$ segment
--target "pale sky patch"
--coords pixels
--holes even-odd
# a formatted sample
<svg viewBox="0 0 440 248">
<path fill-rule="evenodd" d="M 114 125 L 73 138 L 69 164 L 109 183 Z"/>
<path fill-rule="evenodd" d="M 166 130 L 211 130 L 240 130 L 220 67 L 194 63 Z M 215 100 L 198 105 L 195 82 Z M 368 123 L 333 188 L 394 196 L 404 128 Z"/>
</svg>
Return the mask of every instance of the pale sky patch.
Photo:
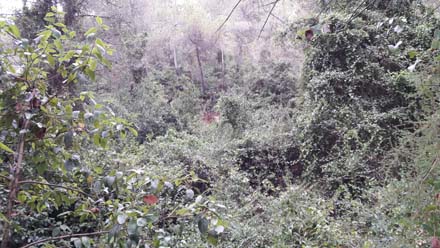
<svg viewBox="0 0 440 248">
<path fill-rule="evenodd" d="M 23 3 L 22 0 L 0 0 L 0 14 L 13 14 L 15 10 L 21 8 Z"/>
</svg>

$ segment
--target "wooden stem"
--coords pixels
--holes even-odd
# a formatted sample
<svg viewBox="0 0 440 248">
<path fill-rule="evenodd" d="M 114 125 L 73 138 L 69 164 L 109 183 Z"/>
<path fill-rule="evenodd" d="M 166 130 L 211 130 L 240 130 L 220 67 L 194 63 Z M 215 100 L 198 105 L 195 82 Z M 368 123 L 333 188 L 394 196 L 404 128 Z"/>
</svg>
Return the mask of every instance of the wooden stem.
<svg viewBox="0 0 440 248">
<path fill-rule="evenodd" d="M 90 196 L 90 195 L 79 189 L 66 186 L 59 185 L 55 184 L 48 183 L 35 181 L 20 181 L 17 183 L 22 184 L 32 184 L 43 185 L 56 188 L 62 188 L 68 190 L 77 192 L 86 196 Z"/>
<path fill-rule="evenodd" d="M 204 76 L 202 65 L 200 57 L 200 53 L 199 48 L 196 44 L 196 55 L 199 68 L 200 72 L 201 82 L 201 94 L 204 96 L 206 92 L 206 86 Z"/>
<path fill-rule="evenodd" d="M 5 221 L 3 229 L 3 235 L 2 239 L 1 248 L 8 248 L 10 241 L 11 237 L 12 219 L 13 211 L 17 194 L 19 190 L 19 179 L 21 175 L 24 156 L 25 142 L 25 132 L 19 135 L 18 149 L 17 147 L 15 164 L 11 169 L 11 173 L 12 177 L 9 184 L 9 192 L 7 200 L 6 215 L 7 221 Z M 29 120 L 26 119 L 24 125 L 24 129 L 27 129 L 29 125 Z"/>
</svg>

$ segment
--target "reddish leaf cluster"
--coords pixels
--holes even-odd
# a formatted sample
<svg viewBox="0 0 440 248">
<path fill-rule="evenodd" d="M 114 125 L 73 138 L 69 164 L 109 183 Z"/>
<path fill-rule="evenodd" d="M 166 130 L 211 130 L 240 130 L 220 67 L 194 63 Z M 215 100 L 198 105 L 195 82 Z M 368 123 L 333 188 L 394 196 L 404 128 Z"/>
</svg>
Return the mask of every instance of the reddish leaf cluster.
<svg viewBox="0 0 440 248">
<path fill-rule="evenodd" d="M 155 195 L 147 195 L 143 197 L 143 200 L 145 204 L 151 205 L 155 205 L 159 200 Z"/>
<path fill-rule="evenodd" d="M 216 112 L 212 111 L 208 111 L 210 112 L 204 112 L 202 116 L 202 121 L 206 124 L 211 124 L 213 122 L 218 122 L 220 118 L 220 114 Z"/>
<path fill-rule="evenodd" d="M 440 248 L 440 239 L 439 241 L 438 237 L 432 237 L 431 242 L 431 247 L 434 248 Z"/>
</svg>

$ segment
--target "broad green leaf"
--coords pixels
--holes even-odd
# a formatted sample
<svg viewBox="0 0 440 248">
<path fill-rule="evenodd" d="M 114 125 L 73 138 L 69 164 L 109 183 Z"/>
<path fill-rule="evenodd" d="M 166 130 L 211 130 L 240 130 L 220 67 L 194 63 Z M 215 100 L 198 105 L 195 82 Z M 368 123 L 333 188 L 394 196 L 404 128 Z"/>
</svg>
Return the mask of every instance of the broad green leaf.
<svg viewBox="0 0 440 248">
<path fill-rule="evenodd" d="M 15 25 L 10 25 L 7 30 L 16 38 L 20 38 L 21 37 L 20 32 L 17 26 Z"/>
<path fill-rule="evenodd" d="M 97 38 L 95 42 L 96 44 L 102 47 L 106 47 L 105 43 L 99 38 Z"/>
<path fill-rule="evenodd" d="M 56 49 L 61 52 L 62 50 L 63 52 L 63 47 L 60 40 L 58 39 L 57 38 L 54 42 Z"/>
<path fill-rule="evenodd" d="M 440 29 L 436 29 L 434 32 L 434 38 L 438 40 L 440 40 Z"/>
<path fill-rule="evenodd" d="M 207 240 L 210 244 L 215 245 L 219 244 L 218 243 L 218 236 L 216 232 L 212 230 L 208 232 Z"/>
<path fill-rule="evenodd" d="M 1 142 L 0 143 L 0 149 L 4 150 L 10 153 L 14 153 L 14 151 L 7 146 Z"/>
<path fill-rule="evenodd" d="M 415 50 L 410 50 L 409 52 L 408 50 L 408 55 L 410 58 L 411 59 L 415 58 L 418 54 L 419 53 Z"/>
<path fill-rule="evenodd" d="M 183 216 L 190 212 L 187 208 L 183 208 L 178 210 L 175 212 L 176 215 Z"/>
<path fill-rule="evenodd" d="M 60 38 L 61 36 L 61 32 L 55 28 L 52 28 L 51 31 L 52 31 L 52 35 L 56 38 Z"/>
<path fill-rule="evenodd" d="M 137 236 L 138 234 L 138 226 L 136 221 L 130 221 L 128 224 L 127 229 L 127 233 L 128 231 L 129 236 L 134 237 L 132 236 Z"/>
<path fill-rule="evenodd" d="M 47 60 L 50 66 L 53 68 L 55 67 L 55 60 L 52 55 L 48 54 L 47 56 Z"/>
<path fill-rule="evenodd" d="M 64 56 L 62 60 L 65 61 L 69 61 L 75 54 L 75 52 L 71 50 L 72 51 L 68 51 L 65 56 Z"/>
<path fill-rule="evenodd" d="M 97 61 L 95 59 L 91 58 L 89 62 L 89 67 L 91 71 L 95 71 L 97 66 Z"/>
<path fill-rule="evenodd" d="M 96 21 L 98 25 L 102 25 L 103 23 L 103 21 L 101 17 L 97 16 L 96 19 Z"/>
<path fill-rule="evenodd" d="M 26 202 L 27 197 L 25 192 L 21 191 L 20 191 L 17 196 L 17 199 L 22 203 Z"/>
<path fill-rule="evenodd" d="M 84 35 L 87 36 L 89 36 L 93 35 L 97 32 L 97 28 L 95 27 L 90 28 Z"/>
<path fill-rule="evenodd" d="M 198 222 L 198 224 L 197 222 L 198 228 L 199 230 L 202 235 L 206 234 L 208 232 L 208 228 L 209 222 L 206 218 L 202 217 L 201 217 Z"/>
<path fill-rule="evenodd" d="M 93 137 L 93 141 L 94 145 L 99 146 L 100 146 L 100 135 L 97 133 L 95 133 Z"/>
<path fill-rule="evenodd" d="M 435 39 L 432 41 L 431 48 L 434 49 L 440 49 L 440 41 L 439 39 Z"/>
<path fill-rule="evenodd" d="M 0 212 L 0 220 L 10 223 L 6 216 Z"/>
<path fill-rule="evenodd" d="M 96 81 L 96 75 L 94 71 L 89 67 L 90 68 L 86 68 L 84 71 L 87 76 L 88 76 L 90 80 L 95 81 Z"/>
<path fill-rule="evenodd" d="M 128 129 L 133 135 L 137 137 L 138 135 L 138 134 L 137 130 L 131 127 L 127 127 Z"/>
</svg>

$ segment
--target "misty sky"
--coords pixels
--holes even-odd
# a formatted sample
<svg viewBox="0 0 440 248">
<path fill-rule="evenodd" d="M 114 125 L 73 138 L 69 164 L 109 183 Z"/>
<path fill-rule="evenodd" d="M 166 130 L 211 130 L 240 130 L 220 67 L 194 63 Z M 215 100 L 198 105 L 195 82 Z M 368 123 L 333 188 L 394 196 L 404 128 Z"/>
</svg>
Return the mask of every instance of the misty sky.
<svg viewBox="0 0 440 248">
<path fill-rule="evenodd" d="M 13 11 L 17 8 L 21 7 L 22 3 L 22 1 L 20 0 L 0 0 L 0 14 L 8 14 L 13 13 Z"/>
</svg>

